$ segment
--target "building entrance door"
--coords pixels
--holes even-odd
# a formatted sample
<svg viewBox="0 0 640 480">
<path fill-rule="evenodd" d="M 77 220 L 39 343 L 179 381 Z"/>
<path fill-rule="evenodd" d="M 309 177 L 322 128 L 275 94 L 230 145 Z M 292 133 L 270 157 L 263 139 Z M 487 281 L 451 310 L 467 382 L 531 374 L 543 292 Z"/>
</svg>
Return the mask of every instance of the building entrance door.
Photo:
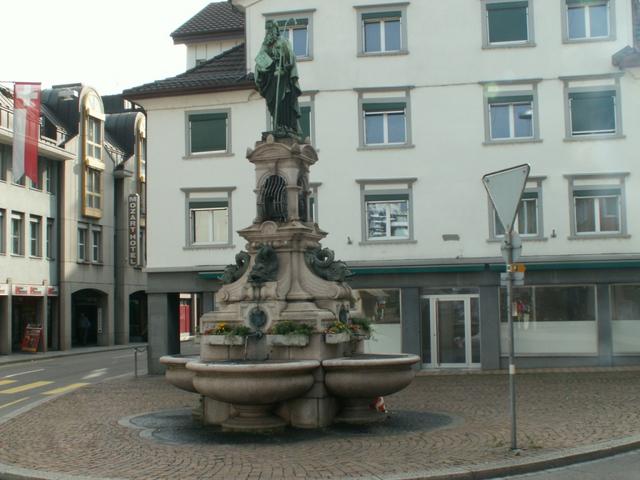
<svg viewBox="0 0 640 480">
<path fill-rule="evenodd" d="M 444 295 L 442 296 L 428 296 L 430 313 L 431 351 L 431 366 L 436 367 L 480 367 L 480 345 L 479 302 L 478 295 Z"/>
</svg>

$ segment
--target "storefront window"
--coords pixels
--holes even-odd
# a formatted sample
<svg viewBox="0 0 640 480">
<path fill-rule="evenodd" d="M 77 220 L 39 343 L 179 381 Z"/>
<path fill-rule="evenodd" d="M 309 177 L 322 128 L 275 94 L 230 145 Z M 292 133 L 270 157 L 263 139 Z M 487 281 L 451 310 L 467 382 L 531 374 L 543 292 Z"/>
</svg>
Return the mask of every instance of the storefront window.
<svg viewBox="0 0 640 480">
<path fill-rule="evenodd" d="M 512 309 L 514 325 L 515 355 L 546 355 L 597 354 L 597 340 L 595 290 L 593 286 L 547 286 L 539 287 L 514 288 L 512 294 Z M 506 289 L 501 289 L 501 347 L 503 355 L 507 352 L 508 338 Z"/>
<path fill-rule="evenodd" d="M 397 353 L 402 351 L 401 332 L 401 321 L 400 290 L 372 289 L 354 290 L 357 300 L 351 313 L 351 318 L 366 318 L 371 322 L 374 330 L 373 337 L 365 342 L 365 353 Z"/>
<path fill-rule="evenodd" d="M 613 350 L 615 354 L 636 354 L 640 353 L 640 285 L 612 285 L 611 290 L 612 318 L 612 336 Z"/>
</svg>

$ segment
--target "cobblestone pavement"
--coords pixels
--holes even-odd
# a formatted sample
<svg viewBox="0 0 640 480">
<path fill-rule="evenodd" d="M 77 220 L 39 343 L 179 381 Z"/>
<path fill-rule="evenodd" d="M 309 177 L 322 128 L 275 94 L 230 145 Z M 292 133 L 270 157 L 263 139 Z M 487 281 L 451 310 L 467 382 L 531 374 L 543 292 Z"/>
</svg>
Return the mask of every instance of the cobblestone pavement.
<svg viewBox="0 0 640 480">
<path fill-rule="evenodd" d="M 379 478 L 406 478 L 415 473 L 453 467 L 496 463 L 514 458 L 509 449 L 508 378 L 504 375 L 433 375 L 417 377 L 408 389 L 385 400 L 390 409 L 447 414 L 455 420 L 445 428 L 392 435 L 365 435 L 323 438 L 316 436 L 308 440 L 285 444 L 247 443 L 240 445 L 168 445 L 141 437 L 140 431 L 118 424 L 122 418 L 154 411 L 194 406 L 197 397 L 167 385 L 161 377 L 132 378 L 90 386 L 56 399 L 0 425 L 0 462 L 8 465 L 67 474 L 135 479 L 237 479 L 241 480 Z M 586 373 L 547 373 L 519 375 L 517 381 L 520 458 L 533 458 L 570 447 L 587 445 L 640 433 L 640 409 L 638 403 L 640 372 L 636 370 Z"/>
</svg>

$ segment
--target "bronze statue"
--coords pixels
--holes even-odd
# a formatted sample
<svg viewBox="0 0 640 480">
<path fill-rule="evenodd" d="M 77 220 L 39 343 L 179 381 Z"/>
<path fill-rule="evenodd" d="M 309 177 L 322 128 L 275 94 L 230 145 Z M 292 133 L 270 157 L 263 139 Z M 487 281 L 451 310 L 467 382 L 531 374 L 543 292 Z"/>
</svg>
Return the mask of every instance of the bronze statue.
<svg viewBox="0 0 640 480">
<path fill-rule="evenodd" d="M 261 95 L 266 101 L 272 120 L 272 132 L 277 135 L 290 135 L 299 136 L 301 130 L 299 125 L 300 111 L 298 101 L 301 91 L 298 82 L 298 75 L 295 54 L 288 39 L 282 37 L 277 23 L 269 19 L 266 23 L 266 32 L 262 47 L 256 58 L 255 75 L 256 86 Z"/>
</svg>

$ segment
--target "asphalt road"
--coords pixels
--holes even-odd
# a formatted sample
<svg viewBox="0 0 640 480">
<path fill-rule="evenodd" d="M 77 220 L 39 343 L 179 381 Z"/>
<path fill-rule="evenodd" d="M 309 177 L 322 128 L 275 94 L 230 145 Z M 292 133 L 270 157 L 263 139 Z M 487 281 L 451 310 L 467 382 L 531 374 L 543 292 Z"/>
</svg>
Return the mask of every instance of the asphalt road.
<svg viewBox="0 0 640 480">
<path fill-rule="evenodd" d="M 28 410 L 50 399 L 90 384 L 104 381 L 126 375 L 134 375 L 134 351 L 127 349 L 113 351 L 46 359 L 23 363 L 0 366 L 0 423 L 18 414 Z M 146 353 L 138 354 L 138 374 L 147 373 Z"/>
<path fill-rule="evenodd" d="M 523 475 L 516 476 L 502 477 L 505 480 L 640 480 L 640 450 L 614 456 L 599 460 L 581 463 L 561 468 Z"/>
</svg>

